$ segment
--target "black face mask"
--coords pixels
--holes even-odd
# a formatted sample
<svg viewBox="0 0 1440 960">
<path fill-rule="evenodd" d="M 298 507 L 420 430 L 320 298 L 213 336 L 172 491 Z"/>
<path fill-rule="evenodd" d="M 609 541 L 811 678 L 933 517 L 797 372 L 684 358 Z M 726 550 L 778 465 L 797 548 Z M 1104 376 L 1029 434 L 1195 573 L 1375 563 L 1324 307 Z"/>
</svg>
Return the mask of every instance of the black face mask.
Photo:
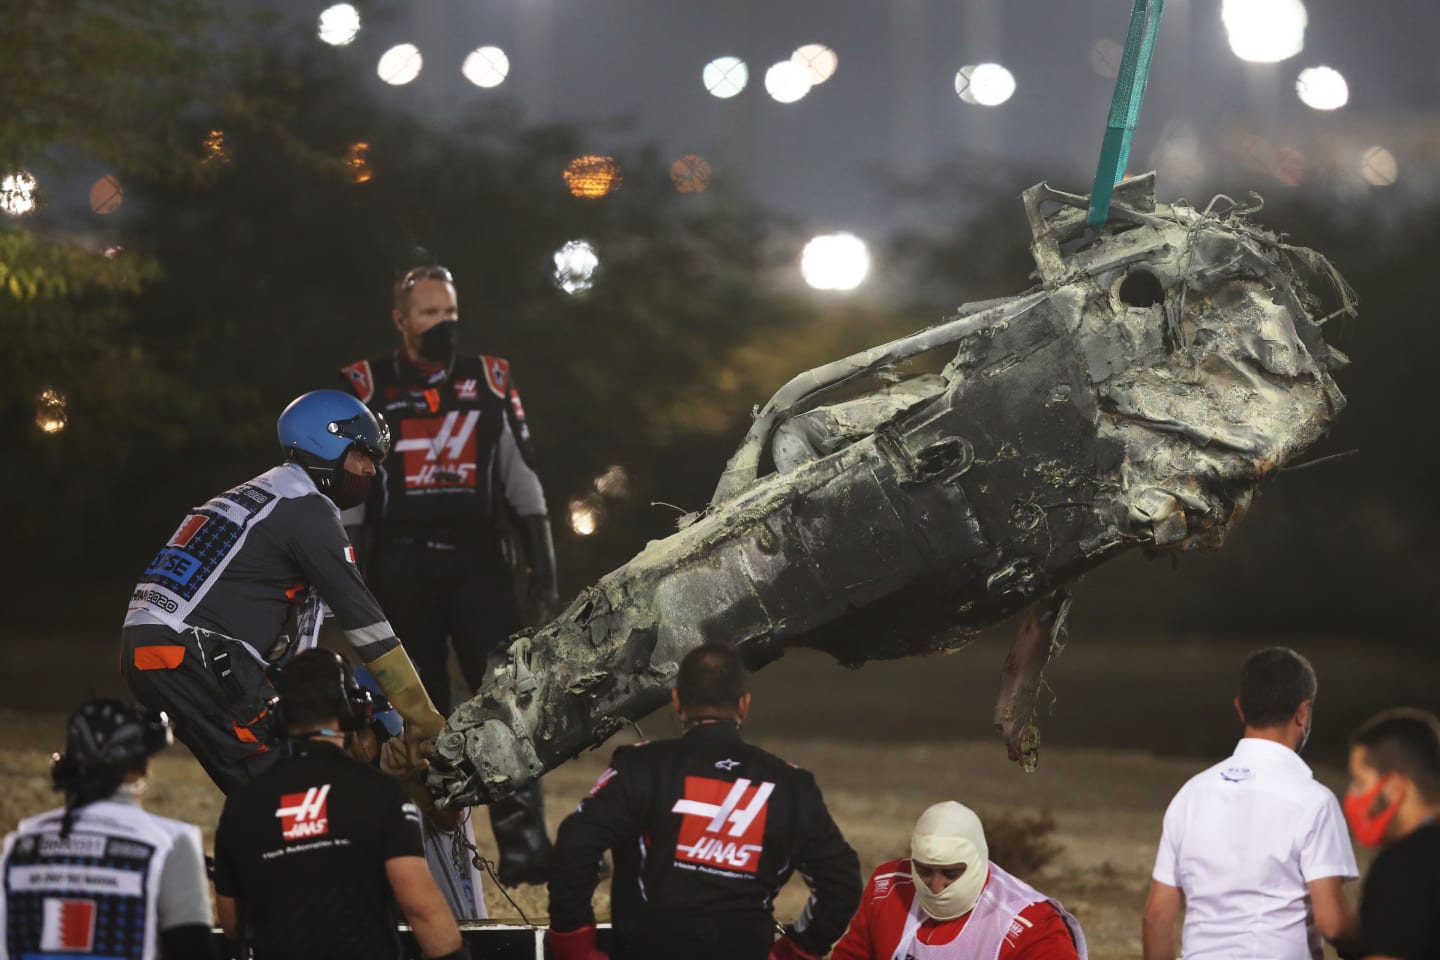
<svg viewBox="0 0 1440 960">
<path fill-rule="evenodd" d="M 445 321 L 429 328 L 421 336 L 419 348 L 421 355 L 432 363 L 448 366 L 455 357 L 458 338 L 458 321 Z"/>
<path fill-rule="evenodd" d="M 338 468 L 338 477 L 325 492 L 342 511 L 364 504 L 373 485 L 374 475 L 362 476 L 350 472 L 342 468 Z"/>
</svg>

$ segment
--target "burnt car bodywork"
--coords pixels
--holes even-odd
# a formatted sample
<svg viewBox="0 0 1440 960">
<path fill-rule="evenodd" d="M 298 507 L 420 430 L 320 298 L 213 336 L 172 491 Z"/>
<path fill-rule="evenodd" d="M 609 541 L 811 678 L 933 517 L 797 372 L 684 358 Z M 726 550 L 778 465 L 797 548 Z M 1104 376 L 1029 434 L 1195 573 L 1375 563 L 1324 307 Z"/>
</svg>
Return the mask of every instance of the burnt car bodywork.
<svg viewBox="0 0 1440 960">
<path fill-rule="evenodd" d="M 1040 673 L 1059 640 L 1069 599 L 1066 585 L 1120 551 L 1216 549 L 1244 513 L 1258 484 L 1322 438 L 1346 401 L 1331 375 L 1346 359 L 1325 342 L 1320 328 L 1333 314 L 1354 312 L 1353 294 L 1323 256 L 1279 241 L 1237 214 L 1155 203 L 1152 174 L 1117 186 L 1107 227 L 1096 235 L 1084 226 L 1087 199 L 1038 185 L 1024 193 L 1040 284 L 1024 294 L 965 306 L 956 316 L 918 333 L 799 375 L 769 402 L 725 470 L 709 508 L 583 592 L 551 624 L 516 638 L 480 692 L 452 714 L 438 742 L 431 786 L 447 804 L 495 801 L 666 702 L 681 657 L 703 641 L 733 644 L 754 669 L 798 645 L 827 651 L 845 664 L 955 649 L 984 627 L 1025 610 L 1004 677 L 996 717 L 1014 759 L 1033 765 L 1038 738 L 1032 719 Z M 937 349 L 951 357 L 941 372 L 895 380 L 894 364 Z M 889 375 L 870 393 L 823 405 L 826 391 Z M 775 470 L 759 475 L 767 453 Z"/>
</svg>

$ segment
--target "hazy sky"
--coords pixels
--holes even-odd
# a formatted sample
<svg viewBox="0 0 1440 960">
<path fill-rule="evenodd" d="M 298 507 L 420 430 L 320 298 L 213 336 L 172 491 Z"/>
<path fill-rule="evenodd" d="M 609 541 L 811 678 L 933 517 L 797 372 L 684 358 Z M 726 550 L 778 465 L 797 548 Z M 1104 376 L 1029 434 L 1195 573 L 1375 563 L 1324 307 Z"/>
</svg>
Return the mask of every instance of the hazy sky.
<svg viewBox="0 0 1440 960">
<path fill-rule="evenodd" d="M 517 99 L 532 119 L 592 122 L 629 117 L 632 128 L 595 127 L 590 146 L 601 152 L 641 141 L 657 142 L 672 156 L 696 151 L 711 161 L 716 177 L 739 178 L 766 202 L 820 227 L 883 225 L 897 217 L 875 172 L 916 175 L 944 161 L 979 156 L 1019 162 L 1059 185 L 1085 193 L 1092 175 L 1114 82 L 1092 67 L 1092 48 L 1099 39 L 1123 42 L 1132 0 L 566 0 L 378 0 L 362 7 L 367 25 L 346 56 L 379 89 L 373 66 L 381 50 L 407 40 L 421 47 L 426 69 L 410 86 L 383 90 L 382 96 L 445 121 L 486 99 Z M 1267 187 L 1275 150 L 1293 148 L 1308 159 L 1310 171 L 1356 163 L 1367 144 L 1384 145 L 1398 157 L 1401 188 L 1432 188 L 1440 165 L 1440 60 L 1433 51 L 1440 29 L 1440 4 L 1430 0 L 1309 0 L 1304 52 L 1280 64 L 1246 64 L 1229 50 L 1217 0 L 1168 0 L 1131 168 L 1161 167 L 1161 190 L 1180 190 L 1202 176 L 1233 190 Z M 826 43 L 840 56 L 837 74 L 796 104 L 777 104 L 764 93 L 764 70 L 804 43 Z M 1017 76 L 1015 97 L 998 109 L 965 104 L 954 94 L 954 75 L 963 64 L 1000 61 Z M 1294 94 L 1298 71 L 1320 64 L 1337 68 L 1350 82 L 1350 102 L 1334 114 L 1310 110 Z M 511 59 L 510 79 L 492 91 L 472 87 L 459 73 L 465 54 L 482 45 L 500 46 Z M 712 98 L 699 79 L 705 62 L 725 53 L 749 63 L 750 85 L 732 100 Z M 1247 129 L 1266 135 L 1265 158 L 1249 169 L 1234 163 L 1236 144 Z M 285 3 L 298 22 L 312 22 L 325 3 Z M 1196 161 L 1223 147 L 1229 152 L 1197 169 Z"/>
</svg>

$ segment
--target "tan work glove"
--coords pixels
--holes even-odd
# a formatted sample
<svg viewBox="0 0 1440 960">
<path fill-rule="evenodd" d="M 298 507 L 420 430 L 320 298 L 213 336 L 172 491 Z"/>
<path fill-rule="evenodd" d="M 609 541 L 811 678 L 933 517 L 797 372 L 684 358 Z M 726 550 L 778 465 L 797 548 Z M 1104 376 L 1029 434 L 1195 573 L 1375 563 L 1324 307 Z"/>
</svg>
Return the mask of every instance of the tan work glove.
<svg viewBox="0 0 1440 960">
<path fill-rule="evenodd" d="M 447 833 L 452 832 L 458 824 L 462 810 L 458 808 L 441 810 L 437 808 L 433 797 L 424 785 L 422 774 L 426 766 L 425 761 L 421 760 L 418 767 L 414 765 L 411 755 L 401 746 L 399 738 L 393 738 L 381 746 L 380 769 L 399 780 L 412 800 L 419 806 L 429 821 Z"/>
<path fill-rule="evenodd" d="M 427 771 L 429 758 L 434 752 L 435 739 L 417 737 L 411 734 L 410 728 L 408 724 L 400 736 L 389 739 L 380 748 L 379 766 L 382 772 L 399 777 L 404 777 L 411 774 L 420 775 Z"/>
<path fill-rule="evenodd" d="M 404 648 L 397 647 L 365 663 L 385 696 L 405 721 L 404 739 L 414 745 L 434 740 L 442 730 L 445 721 L 433 704 Z"/>
</svg>

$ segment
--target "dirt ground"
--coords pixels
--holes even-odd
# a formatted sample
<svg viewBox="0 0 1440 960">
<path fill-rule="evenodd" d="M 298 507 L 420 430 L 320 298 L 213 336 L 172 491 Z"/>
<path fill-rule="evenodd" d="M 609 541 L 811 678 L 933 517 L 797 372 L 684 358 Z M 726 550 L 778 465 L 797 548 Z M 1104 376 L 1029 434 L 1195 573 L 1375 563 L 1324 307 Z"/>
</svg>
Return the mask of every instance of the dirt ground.
<svg viewBox="0 0 1440 960">
<path fill-rule="evenodd" d="M 818 655 L 795 653 L 756 675 L 749 738 L 815 773 L 841 829 L 859 852 L 863 871 L 905 851 L 910 828 L 921 809 L 941 799 L 957 799 L 992 817 L 1049 813 L 1060 852 L 1047 867 L 1025 878 L 1063 901 L 1080 918 L 1095 958 L 1140 958 L 1139 920 L 1165 805 L 1187 777 L 1227 753 L 1238 733 L 1229 705 L 1235 670 L 1252 643 L 1202 641 L 1073 643 L 1048 675 L 1055 696 L 1041 725 L 1045 735 L 1039 770 L 1027 775 L 1011 764 L 987 725 L 1004 644 L 989 640 L 955 656 L 870 665 L 859 671 L 844 671 Z M 20 817 L 56 805 L 48 784 L 49 752 L 62 744 L 63 711 L 40 703 L 72 705 L 91 691 L 119 694 L 110 653 L 84 658 L 108 669 L 85 671 L 73 642 L 57 640 L 20 657 L 12 643 L 0 643 L 0 670 L 10 677 L 21 710 L 0 711 L 0 829 L 9 830 Z M 1343 741 L 1350 728 L 1374 710 L 1404 702 L 1435 708 L 1434 661 L 1410 656 L 1378 656 L 1352 644 L 1298 644 L 1315 662 L 1321 683 L 1314 744 L 1306 754 L 1322 783 L 1343 789 Z M 151 810 L 202 824 L 210 841 L 222 798 L 183 748 L 159 756 L 146 802 Z M 546 775 L 547 815 L 552 831 L 604 767 L 609 751 L 602 747 Z M 532 921 L 545 916 L 544 889 L 527 887 L 511 893 Z M 804 900 L 804 886 L 795 879 L 777 901 L 777 917 L 794 917 Z M 640 724 L 649 738 L 674 735 L 673 720 L 658 714 Z M 486 892 L 493 918 L 518 918 L 516 911 L 493 887 Z M 476 829 L 483 853 L 495 855 L 487 824 Z M 596 907 L 603 915 L 609 900 L 602 887 Z"/>
<path fill-rule="evenodd" d="M 864 871 L 904 852 L 913 818 L 928 804 L 947 797 L 960 797 L 983 812 L 1052 812 L 1062 853 L 1049 868 L 1027 879 L 1065 902 L 1083 923 L 1094 957 L 1139 958 L 1138 919 L 1163 808 L 1171 793 L 1193 770 L 1193 764 L 1160 760 L 1139 752 L 1099 752 L 1078 748 L 1056 748 L 1046 757 L 1041 769 L 1029 777 L 1007 763 L 1003 749 L 990 741 L 944 744 L 854 743 L 815 739 L 769 739 L 766 747 L 816 773 L 840 828 L 859 853 Z M 8 829 L 18 818 L 56 805 L 48 783 L 48 750 L 64 720 L 57 714 L 0 714 L 0 823 Z M 189 756 L 179 749 L 158 757 L 145 803 L 154 811 L 202 824 L 210 844 L 223 799 Z M 548 818 L 552 831 L 603 768 L 606 754 L 597 750 L 547 776 Z M 545 900 L 542 888 L 525 887 L 511 893 L 532 921 L 545 915 Z M 788 886 L 777 903 L 777 917 L 796 916 L 806 894 L 798 879 Z M 518 918 L 516 910 L 491 886 L 485 891 L 492 918 Z M 495 856 L 487 828 L 476 830 L 483 853 Z M 601 890 L 596 908 L 603 913 L 609 897 Z"/>
</svg>

